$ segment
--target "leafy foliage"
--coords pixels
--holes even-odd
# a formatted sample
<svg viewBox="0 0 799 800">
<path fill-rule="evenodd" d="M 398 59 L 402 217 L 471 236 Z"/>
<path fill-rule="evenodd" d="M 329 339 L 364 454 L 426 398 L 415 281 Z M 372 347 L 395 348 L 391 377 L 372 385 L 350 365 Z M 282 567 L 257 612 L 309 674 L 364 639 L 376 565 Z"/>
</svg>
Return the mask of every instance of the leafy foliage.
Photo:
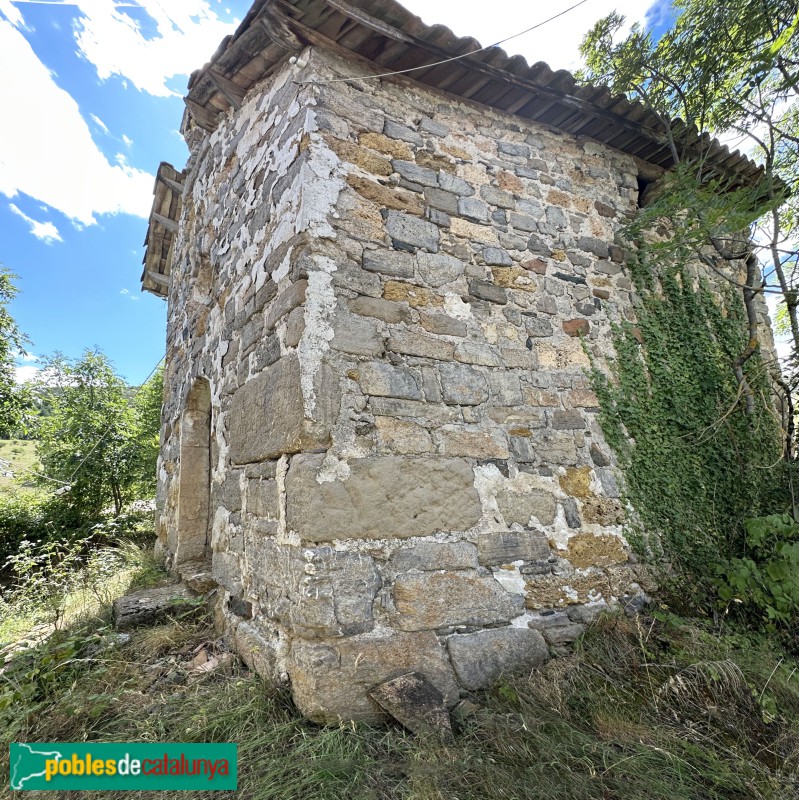
<svg viewBox="0 0 799 800">
<path fill-rule="evenodd" d="M 660 533 L 660 543 L 638 537 L 639 549 L 654 557 L 663 554 L 684 575 L 682 589 L 690 591 L 693 600 L 703 605 L 713 594 L 712 578 L 722 555 L 741 555 L 745 548 L 743 519 L 770 511 L 784 503 L 784 475 L 780 455 L 780 436 L 761 362 L 755 357 L 747 364 L 747 379 L 758 395 L 754 416 L 747 416 L 738 402 L 740 390 L 729 367 L 745 336 L 740 299 L 728 290 L 724 305 L 717 305 L 708 287 L 692 280 L 686 270 L 674 268 L 655 280 L 645 264 L 634 261 L 632 271 L 642 302 L 637 310 L 638 322 L 615 329 L 616 358 L 611 381 L 598 368 L 593 370 L 593 383 L 601 404 L 600 420 L 604 433 L 618 455 L 626 480 L 627 498 L 638 513 L 642 530 Z"/>
<path fill-rule="evenodd" d="M 746 521 L 746 555 L 724 560 L 719 569 L 720 586 L 719 592 L 723 601 L 737 600 L 770 622 L 794 627 L 799 619 L 799 524 L 789 513 L 750 519 Z"/>
<path fill-rule="evenodd" d="M 27 414 L 31 406 L 30 394 L 27 388 L 16 384 L 14 369 L 14 352 L 23 349 L 28 340 L 17 326 L 7 308 L 8 303 L 16 296 L 17 290 L 13 282 L 17 276 L 0 264 L 0 438 L 7 438 L 24 426 Z"/>
<path fill-rule="evenodd" d="M 118 516 L 126 503 L 140 492 L 151 491 L 154 485 L 160 417 L 162 378 L 159 371 L 130 402 L 127 386 L 115 372 L 104 354 L 87 350 L 80 359 L 71 360 L 58 353 L 44 363 L 41 379 L 47 387 L 51 410 L 49 415 L 40 420 L 38 453 L 44 472 L 48 477 L 62 482 L 64 503 L 73 510 L 79 523 L 97 518 L 105 507 L 111 505 Z"/>
<path fill-rule="evenodd" d="M 799 378 L 799 300 L 797 266 L 799 153 L 799 8 L 794 0 L 732 0 L 721 4 L 704 0 L 675 0 L 672 5 L 677 21 L 658 39 L 636 25 L 627 37 L 617 41 L 624 19 L 615 13 L 598 22 L 585 39 L 582 48 L 588 67 L 582 78 L 594 82 L 602 82 L 645 103 L 657 115 L 676 168 L 640 219 L 647 225 L 666 223 L 672 235 L 672 253 L 662 253 L 664 261 L 678 250 L 681 263 L 686 263 L 686 254 L 717 270 L 719 257 L 726 259 L 732 254 L 747 261 L 746 276 L 726 276 L 743 295 L 751 334 L 733 365 L 751 412 L 752 399 L 740 367 L 759 347 L 755 298 L 770 291 L 779 295 L 794 352 L 791 375 L 780 383 L 789 406 Z M 737 145 L 751 151 L 762 166 L 760 181 L 749 187 L 736 186 L 734 173 L 710 169 L 706 161 L 710 137 L 685 134 L 692 126 L 698 134 L 725 134 L 738 137 Z M 747 259 L 749 248 L 741 246 L 740 232 L 747 230 L 754 235 L 757 260 Z M 792 423 L 790 409 L 785 422 L 790 434 Z"/>
<path fill-rule="evenodd" d="M 121 512 L 132 477 L 134 456 L 130 443 L 134 433 L 134 417 L 124 394 L 125 386 L 102 352 L 86 350 L 80 359 L 72 361 L 59 353 L 43 362 L 42 380 L 59 391 L 53 397 L 53 413 L 40 423 L 38 453 L 45 474 L 69 487 L 65 498 L 82 521 L 99 515 L 104 506 L 112 503 L 117 513 Z"/>
</svg>

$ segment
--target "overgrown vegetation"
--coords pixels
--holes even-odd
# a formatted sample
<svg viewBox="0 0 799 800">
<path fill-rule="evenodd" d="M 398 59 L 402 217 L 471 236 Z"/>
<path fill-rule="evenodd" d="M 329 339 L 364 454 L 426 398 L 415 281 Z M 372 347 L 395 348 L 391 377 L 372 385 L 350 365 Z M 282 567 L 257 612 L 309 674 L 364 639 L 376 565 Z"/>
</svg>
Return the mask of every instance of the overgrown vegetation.
<svg viewBox="0 0 799 800">
<path fill-rule="evenodd" d="M 759 358 L 750 359 L 745 368 L 749 384 L 758 397 L 752 414 L 747 414 L 731 366 L 746 336 L 740 300 L 729 291 L 722 306 L 705 285 L 692 279 L 685 269 L 673 268 L 655 279 L 640 262 L 631 270 L 641 299 L 636 322 L 614 329 L 616 357 L 611 381 L 597 368 L 592 375 L 601 406 L 600 423 L 625 475 L 627 498 L 639 517 L 629 532 L 639 550 L 651 558 L 668 557 L 683 600 L 703 608 L 714 598 L 723 558 L 738 558 L 747 552 L 744 519 L 784 509 L 787 493 L 779 423 L 771 402 L 768 380 Z M 660 538 L 646 536 L 645 531 L 656 532 Z"/>
<path fill-rule="evenodd" d="M 50 392 L 51 412 L 39 423 L 37 452 L 47 480 L 58 481 L 65 487 L 64 500 L 81 522 L 94 518 L 109 504 L 117 515 L 132 498 L 154 492 L 162 387 L 162 371 L 158 371 L 129 402 L 126 393 L 126 385 L 116 374 L 107 358 L 100 352 L 87 350 L 80 359 L 71 360 L 59 354 L 44 361 L 41 380 Z"/>
<path fill-rule="evenodd" d="M 396 726 L 377 729 L 362 725 L 322 729 L 304 720 L 293 707 L 286 691 L 266 684 L 239 665 L 203 674 L 195 667 L 198 652 L 219 653 L 222 646 L 201 606 L 186 610 L 178 621 L 134 632 L 128 641 L 111 631 L 107 610 L 80 618 L 11 655 L 0 694 L 0 729 L 6 733 L 0 752 L 0 770 L 7 770 L 8 741 L 142 741 L 237 742 L 239 747 L 239 796 L 248 800 L 526 800 L 790 800 L 799 788 L 799 664 L 765 636 L 713 630 L 709 624 L 680 619 L 665 611 L 633 620 L 622 615 L 603 618 L 589 628 L 576 653 L 529 675 L 506 680 L 487 692 L 476 693 L 454 710 L 455 743 L 450 746 L 415 737 Z M 157 797 L 158 793 L 105 792 L 108 799 Z M 47 792 L 47 797 L 67 797 L 66 793 Z M 108 594 L 99 580 L 94 591 Z M 137 579 L 142 573 L 134 569 L 127 579 Z"/>
<path fill-rule="evenodd" d="M 583 42 L 587 80 L 601 82 L 644 103 L 657 116 L 674 168 L 649 189 L 638 215 L 620 230 L 638 297 L 637 324 L 616 329 L 616 360 L 609 381 L 596 370 L 593 377 L 602 402 L 602 427 L 616 450 L 626 479 L 627 497 L 639 517 L 631 533 L 642 554 L 664 560 L 677 598 L 689 608 L 720 611 L 731 603 L 749 612 L 749 619 L 783 626 L 790 637 L 799 611 L 799 584 L 791 559 L 799 539 L 793 483 L 797 454 L 794 417 L 799 331 L 796 321 L 797 216 L 794 187 L 799 179 L 797 98 L 799 94 L 799 63 L 797 59 L 799 8 L 792 0 L 737 0 L 719 5 L 702 0 L 676 0 L 674 25 L 659 38 L 638 27 L 619 39 L 624 19 L 615 13 L 598 22 Z M 737 133 L 763 167 L 760 180 L 750 185 L 709 164 L 710 138 L 684 133 L 692 127 L 700 134 Z M 760 318 L 763 295 L 778 293 L 792 338 L 793 355 L 784 376 L 762 348 Z M 698 271 L 713 281 L 713 292 L 697 277 Z M 660 534 L 660 540 L 640 535 L 642 530 Z"/>
</svg>

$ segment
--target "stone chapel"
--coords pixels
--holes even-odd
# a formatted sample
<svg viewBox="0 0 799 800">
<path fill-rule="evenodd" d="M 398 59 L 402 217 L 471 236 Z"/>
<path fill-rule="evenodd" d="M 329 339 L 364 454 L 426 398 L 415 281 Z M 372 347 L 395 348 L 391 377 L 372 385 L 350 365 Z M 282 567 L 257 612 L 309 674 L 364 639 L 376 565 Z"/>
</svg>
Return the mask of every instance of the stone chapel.
<svg viewBox="0 0 799 800">
<path fill-rule="evenodd" d="M 182 130 L 191 154 L 184 169 L 160 165 L 147 237 L 142 287 L 168 301 L 167 355 L 157 518 L 159 545 L 173 572 L 214 598 L 218 625 L 248 665 L 270 679 L 288 683 L 300 711 L 315 721 L 380 720 L 382 711 L 368 696 L 373 688 L 406 672 L 421 673 L 451 706 L 462 691 L 488 686 L 507 670 L 538 665 L 571 643 L 598 612 L 641 595 L 643 578 L 622 532 L 625 515 L 612 453 L 604 440 L 587 368 L 612 356 L 611 324 L 635 319 L 634 290 L 614 235 L 672 160 L 657 119 L 643 107 L 598 87 L 578 86 L 572 76 L 422 22 L 393 0 L 257 0 L 239 28 L 190 79 Z M 750 181 L 758 168 L 743 157 L 704 139 L 708 162 L 721 173 Z M 682 147 L 698 147 L 696 134 L 674 123 Z"/>
</svg>

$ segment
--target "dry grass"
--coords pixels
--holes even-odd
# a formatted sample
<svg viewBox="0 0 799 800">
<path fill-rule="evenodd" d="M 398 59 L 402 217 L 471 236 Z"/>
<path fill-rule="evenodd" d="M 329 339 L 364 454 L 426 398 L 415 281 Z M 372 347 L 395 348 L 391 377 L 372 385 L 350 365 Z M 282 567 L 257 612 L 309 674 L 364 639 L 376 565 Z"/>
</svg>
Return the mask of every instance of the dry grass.
<svg viewBox="0 0 799 800">
<path fill-rule="evenodd" d="M 212 675 L 198 676 L 190 665 L 200 650 L 218 654 L 225 646 L 216 639 L 208 618 L 198 610 L 193 617 L 137 632 L 127 644 L 104 649 L 113 636 L 103 615 L 74 624 L 16 663 L 17 676 L 31 675 L 47 656 L 66 651 L 32 680 L 36 690 L 0 713 L 0 725 L 17 741 L 233 741 L 239 745 L 239 791 L 234 796 L 248 800 L 792 800 L 799 796 L 796 770 L 799 740 L 799 664 L 766 635 L 728 632 L 720 636 L 703 623 L 667 617 L 635 623 L 622 616 L 606 618 L 592 626 L 574 655 L 550 663 L 542 670 L 501 683 L 490 691 L 474 694 L 453 715 L 456 738 L 452 747 L 418 739 L 396 726 L 380 730 L 360 725 L 322 729 L 298 716 L 285 690 L 267 685 L 237 662 Z M 107 800 L 138 800 L 163 798 L 163 793 L 106 792 Z M 70 799 L 72 795 L 49 792 L 41 797 Z M 87 651 L 86 641 L 101 648 Z"/>
</svg>

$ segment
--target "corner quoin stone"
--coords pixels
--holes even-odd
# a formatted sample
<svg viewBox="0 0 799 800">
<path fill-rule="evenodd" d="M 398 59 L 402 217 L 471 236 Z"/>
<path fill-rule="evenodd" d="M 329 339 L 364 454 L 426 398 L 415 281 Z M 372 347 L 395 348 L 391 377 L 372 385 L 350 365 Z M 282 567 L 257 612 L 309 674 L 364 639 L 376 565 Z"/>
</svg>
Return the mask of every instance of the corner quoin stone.
<svg viewBox="0 0 799 800">
<path fill-rule="evenodd" d="M 328 446 L 330 441 L 329 421 L 337 404 L 337 383 L 327 367 L 322 367 L 316 377 L 319 384 L 317 411 L 319 420 L 309 420 L 305 418 L 299 363 L 295 355 L 280 360 L 243 385 L 233 396 L 228 417 L 230 434 L 230 459 L 235 464 L 251 463 L 276 458 L 284 454 Z"/>
<path fill-rule="evenodd" d="M 287 528 L 305 541 L 323 542 L 338 539 L 384 538 L 421 536 L 443 531 L 466 531 L 478 522 L 482 513 L 472 468 L 464 459 L 390 456 L 359 459 L 349 463 L 350 477 L 318 483 L 317 478 L 325 456 L 320 454 L 301 454 L 293 457 L 286 480 L 287 508 Z"/>
</svg>

